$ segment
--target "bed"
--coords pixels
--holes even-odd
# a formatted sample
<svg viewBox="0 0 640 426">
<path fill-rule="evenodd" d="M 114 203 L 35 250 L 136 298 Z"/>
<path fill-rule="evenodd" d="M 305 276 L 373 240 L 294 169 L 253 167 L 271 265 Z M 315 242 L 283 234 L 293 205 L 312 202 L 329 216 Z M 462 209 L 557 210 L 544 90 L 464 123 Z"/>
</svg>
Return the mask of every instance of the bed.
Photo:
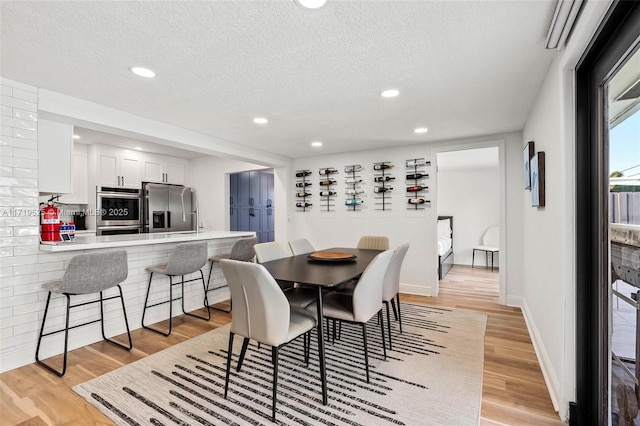
<svg viewBox="0 0 640 426">
<path fill-rule="evenodd" d="M 453 264 L 454 263 L 453 242 L 453 216 L 438 216 L 437 236 L 438 242 L 438 274 L 439 280 L 442 280 Z"/>
</svg>

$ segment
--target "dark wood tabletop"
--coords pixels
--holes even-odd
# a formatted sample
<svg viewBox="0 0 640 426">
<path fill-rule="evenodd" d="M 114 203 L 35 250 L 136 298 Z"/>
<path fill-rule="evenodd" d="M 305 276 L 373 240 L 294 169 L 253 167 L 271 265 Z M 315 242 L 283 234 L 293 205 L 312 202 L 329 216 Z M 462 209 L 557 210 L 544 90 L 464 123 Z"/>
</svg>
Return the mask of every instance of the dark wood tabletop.
<svg viewBox="0 0 640 426">
<path fill-rule="evenodd" d="M 309 259 L 309 254 L 298 255 L 268 262 L 262 264 L 278 282 L 288 282 L 325 287 L 333 287 L 353 279 L 361 275 L 375 256 L 382 252 L 378 250 L 345 248 L 330 248 L 319 252 L 340 252 L 351 253 L 356 256 L 354 260 L 342 261 L 321 261 Z"/>
</svg>

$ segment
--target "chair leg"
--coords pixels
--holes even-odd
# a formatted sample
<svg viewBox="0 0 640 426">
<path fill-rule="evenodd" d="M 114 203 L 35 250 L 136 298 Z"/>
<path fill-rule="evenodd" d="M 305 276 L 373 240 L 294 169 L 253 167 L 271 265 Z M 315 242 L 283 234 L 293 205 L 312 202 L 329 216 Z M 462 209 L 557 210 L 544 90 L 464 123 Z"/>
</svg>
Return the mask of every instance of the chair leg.
<svg viewBox="0 0 640 426">
<path fill-rule="evenodd" d="M 366 323 L 362 323 L 363 337 L 364 355 L 365 361 L 366 373 L 367 383 L 370 383 L 369 371 L 368 354 L 367 336 L 366 333 Z"/>
<path fill-rule="evenodd" d="M 46 304 L 42 323 L 36 349 L 36 362 L 61 378 L 66 372 L 67 363 L 68 341 L 70 307 L 70 295 L 65 294 L 67 306 L 66 311 L 65 326 L 64 333 L 65 331 L 63 362 L 62 370 L 57 370 L 47 364 L 39 358 L 39 352 L 42 338 L 46 335 L 43 333 L 44 329 L 52 293 L 49 291 Z M 47 333 L 47 335 L 57 333 L 56 331 L 52 333 Z"/>
<path fill-rule="evenodd" d="M 400 332 L 402 335 L 402 322 L 401 313 L 400 302 L 399 293 L 397 293 L 396 296 L 397 301 L 398 317 Z M 392 300 L 392 307 L 393 305 L 393 298 Z"/>
<path fill-rule="evenodd" d="M 230 332 L 229 335 L 228 350 L 227 359 L 226 372 L 224 392 L 224 396 L 225 400 L 227 398 L 229 378 L 230 374 L 230 370 L 232 354 L 234 335 L 234 333 Z"/>
<path fill-rule="evenodd" d="M 336 343 L 335 342 L 337 332 L 337 328 L 336 321 L 334 318 L 333 323 L 333 338 L 332 343 Z"/>
<path fill-rule="evenodd" d="M 472 252 L 472 268 L 474 268 L 475 255 L 475 251 L 477 250 L 473 249 Z"/>
<path fill-rule="evenodd" d="M 306 365 L 307 369 L 309 367 L 310 347 L 310 342 L 311 334 L 312 333 L 308 332 L 303 335 L 304 341 L 304 361 Z"/>
<path fill-rule="evenodd" d="M 128 346 L 122 344 L 114 340 L 107 338 L 105 334 L 104 321 L 104 315 L 103 294 L 102 290 L 100 293 L 101 330 L 103 339 L 108 342 L 115 345 L 127 350 L 131 350 L 133 346 L 125 307 L 122 289 L 120 285 L 117 285 L 120 294 L 120 298 L 122 306 L 125 323 L 128 337 Z"/>
<path fill-rule="evenodd" d="M 169 283 L 170 281 L 169 290 L 169 323 L 168 332 L 164 332 L 158 329 L 145 325 L 144 321 L 147 307 L 150 290 L 153 274 L 153 272 L 151 272 L 149 277 L 148 286 L 143 309 L 142 322 L 142 327 L 160 334 L 166 336 L 170 336 L 172 329 L 172 308 L 173 302 L 172 291 L 173 285 L 172 280 L 172 276 L 169 276 Z"/>
<path fill-rule="evenodd" d="M 182 292 L 181 303 L 183 314 L 208 321 L 211 319 L 211 313 L 208 304 L 206 289 L 206 285 L 204 280 L 204 276 L 202 270 L 200 270 L 203 285 L 204 293 L 204 307 L 207 312 L 207 316 L 202 316 L 194 314 L 190 312 L 186 312 L 184 303 L 185 299 L 184 282 L 184 276 L 181 276 L 181 288 Z"/>
<path fill-rule="evenodd" d="M 385 340 L 386 342 L 384 327 L 384 321 L 382 321 L 381 325 L 382 345 L 384 357 L 385 362 L 387 358 L 386 347 Z M 387 308 L 387 318 L 389 321 L 389 316 L 388 305 Z M 382 318 L 382 308 L 380 312 Z M 391 345 L 391 335 L 390 337 L 390 347 Z"/>
<path fill-rule="evenodd" d="M 276 411 L 277 391 L 278 369 L 278 361 L 279 347 L 272 347 L 273 376 L 272 402 L 272 421 L 275 422 L 276 420 Z"/>
<path fill-rule="evenodd" d="M 246 353 L 250 339 L 246 337 L 245 337 L 243 341 L 243 343 L 241 351 L 236 370 L 238 372 L 240 372 Z"/>
<path fill-rule="evenodd" d="M 392 308 L 394 316 L 394 320 L 398 321 L 399 319 L 397 310 L 395 304 L 393 296 L 390 301 L 391 303 Z"/>
<path fill-rule="evenodd" d="M 389 336 L 389 349 L 392 350 L 392 343 L 391 326 L 389 302 L 385 301 L 384 303 L 386 307 L 387 325 Z M 383 341 L 383 347 L 385 344 L 383 339 Z"/>
</svg>

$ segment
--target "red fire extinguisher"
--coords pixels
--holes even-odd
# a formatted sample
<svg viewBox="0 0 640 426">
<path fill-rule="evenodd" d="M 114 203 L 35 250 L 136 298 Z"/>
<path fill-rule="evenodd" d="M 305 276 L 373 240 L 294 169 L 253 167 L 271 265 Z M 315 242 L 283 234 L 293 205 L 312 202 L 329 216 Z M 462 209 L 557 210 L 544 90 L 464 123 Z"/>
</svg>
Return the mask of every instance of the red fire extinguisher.
<svg viewBox="0 0 640 426">
<path fill-rule="evenodd" d="M 49 201 L 47 206 L 42 209 L 41 222 L 41 241 L 60 241 L 59 228 L 60 228 L 59 209 L 53 205 L 52 201 Z"/>
</svg>

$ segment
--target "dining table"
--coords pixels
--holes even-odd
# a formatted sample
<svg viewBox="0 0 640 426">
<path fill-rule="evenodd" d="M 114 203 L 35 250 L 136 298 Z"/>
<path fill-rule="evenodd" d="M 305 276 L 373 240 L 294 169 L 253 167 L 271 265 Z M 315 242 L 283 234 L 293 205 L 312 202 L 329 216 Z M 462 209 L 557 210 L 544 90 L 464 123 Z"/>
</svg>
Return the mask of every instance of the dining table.
<svg viewBox="0 0 640 426">
<path fill-rule="evenodd" d="M 316 295 L 316 306 L 318 314 L 317 323 L 317 331 L 323 404 L 328 405 L 324 340 L 323 317 L 323 292 L 334 288 L 358 278 L 364 271 L 369 264 L 382 250 L 347 248 L 337 247 L 279 259 L 263 263 L 262 264 L 278 283 L 282 285 L 295 283 L 306 286 L 313 287 L 317 290 Z"/>
</svg>

